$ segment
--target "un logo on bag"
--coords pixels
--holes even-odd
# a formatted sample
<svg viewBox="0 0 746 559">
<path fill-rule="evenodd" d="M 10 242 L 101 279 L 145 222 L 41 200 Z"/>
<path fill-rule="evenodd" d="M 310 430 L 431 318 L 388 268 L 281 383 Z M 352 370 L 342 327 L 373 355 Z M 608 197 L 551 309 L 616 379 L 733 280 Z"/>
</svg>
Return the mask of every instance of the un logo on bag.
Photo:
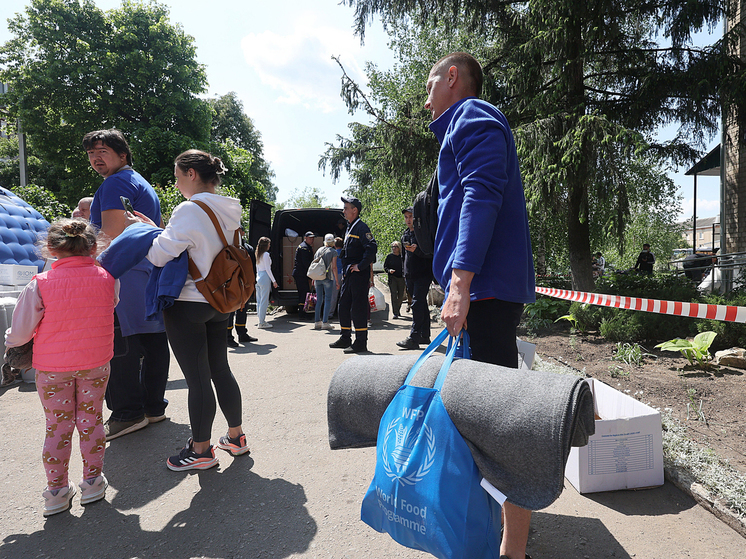
<svg viewBox="0 0 746 559">
<path fill-rule="evenodd" d="M 390 478 L 397 481 L 402 485 L 413 485 L 423 479 L 429 472 L 433 464 L 436 453 L 436 442 L 433 430 L 425 424 L 418 428 L 416 423 L 406 426 L 400 421 L 401 418 L 397 417 L 388 424 L 382 448 L 382 459 L 385 473 Z M 426 444 L 425 456 L 416 471 L 406 475 L 410 457 L 417 444 Z M 393 445 L 393 450 L 389 451 L 391 441 Z"/>
</svg>

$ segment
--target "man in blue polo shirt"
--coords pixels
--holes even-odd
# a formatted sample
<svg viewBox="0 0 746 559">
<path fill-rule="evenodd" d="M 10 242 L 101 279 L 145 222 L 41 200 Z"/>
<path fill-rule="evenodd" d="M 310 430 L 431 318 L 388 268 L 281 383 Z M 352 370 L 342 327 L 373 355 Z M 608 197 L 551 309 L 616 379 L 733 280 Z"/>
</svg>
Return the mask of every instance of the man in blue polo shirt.
<svg viewBox="0 0 746 559">
<path fill-rule="evenodd" d="M 526 206 L 513 135 L 505 116 L 493 106 L 477 98 L 481 92 L 483 76 L 480 64 L 468 53 L 453 53 L 437 61 L 428 76 L 426 108 L 431 111 L 433 122 L 429 125 L 441 145 L 438 163 L 439 191 L 438 222 L 432 272 L 447 294 L 441 316 L 450 334 L 455 336 L 464 328 L 468 328 L 472 359 L 514 368 L 518 366 L 516 331 L 524 305 L 535 301 L 534 272 Z M 501 559 L 524 559 L 531 513 L 506 501 L 504 508 L 504 532 L 501 548 Z"/>
<path fill-rule="evenodd" d="M 115 326 L 114 357 L 111 362 L 111 371 L 106 393 L 106 402 L 112 413 L 105 423 L 106 441 L 131 433 L 166 418 L 165 409 L 168 403 L 164 398 L 170 362 L 170 354 L 163 320 L 145 321 L 145 290 L 153 266 L 146 259 L 120 277 L 120 301 L 115 310 Z M 119 130 L 110 129 L 91 132 L 85 135 L 82 142 L 92 168 L 104 178 L 94 197 L 91 207 L 90 221 L 112 240 L 121 234 L 125 227 L 125 212 L 120 196 L 130 199 L 135 210 L 144 214 L 156 223 L 162 224 L 159 199 L 151 185 L 132 168 L 132 155 L 125 137 Z"/>
</svg>

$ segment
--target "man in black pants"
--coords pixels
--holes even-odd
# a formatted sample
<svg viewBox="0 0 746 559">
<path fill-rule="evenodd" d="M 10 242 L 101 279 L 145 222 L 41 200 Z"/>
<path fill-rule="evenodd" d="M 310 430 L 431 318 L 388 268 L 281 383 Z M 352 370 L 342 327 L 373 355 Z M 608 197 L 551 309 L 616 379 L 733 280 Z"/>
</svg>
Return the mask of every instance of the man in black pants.
<svg viewBox="0 0 746 559">
<path fill-rule="evenodd" d="M 309 231 L 304 235 L 304 240 L 296 249 L 292 275 L 295 281 L 298 292 L 298 301 L 299 307 L 298 314 L 299 318 L 306 318 L 307 314 L 304 310 L 304 306 L 306 301 L 306 297 L 310 290 L 310 281 L 306 274 L 314 258 L 313 243 L 315 236 L 313 232 Z"/>
<path fill-rule="evenodd" d="M 329 345 L 333 348 L 344 348 L 345 353 L 358 353 L 367 351 L 367 321 L 369 305 L 368 296 L 370 277 L 370 267 L 375 259 L 377 251 L 377 244 L 369 228 L 359 217 L 363 205 L 356 197 L 341 197 L 344 204 L 343 214 L 348 223 L 341 255 L 343 260 L 344 276 L 340 292 L 339 307 L 339 316 L 341 335 L 339 339 Z M 352 342 L 352 323 L 355 327 L 355 343 Z"/>
<path fill-rule="evenodd" d="M 432 282 L 432 258 L 427 256 L 417 245 L 414 230 L 413 208 L 409 207 L 403 211 L 407 229 L 402 235 L 402 244 L 405 250 L 404 257 L 404 273 L 407 289 L 412 297 L 411 308 L 413 321 L 409 336 L 404 340 L 395 344 L 404 349 L 419 349 L 419 344 L 430 344 L 430 317 L 427 299 L 429 288 Z"/>
<path fill-rule="evenodd" d="M 247 321 L 248 306 L 249 302 L 247 301 L 242 308 L 230 314 L 227 331 L 227 341 L 228 347 L 238 348 L 240 343 L 246 343 L 258 341 L 256 337 L 249 336 L 246 325 Z M 256 278 L 256 260 L 255 249 L 247 241 L 244 232 L 242 228 L 242 244 L 247 251 L 251 258 L 255 276 Z M 238 336 L 238 343 L 233 337 L 232 330 L 235 316 L 235 325 Z"/>
<path fill-rule="evenodd" d="M 111 361 L 111 373 L 106 392 L 106 402 L 112 413 L 105 423 L 106 440 L 110 441 L 166 419 L 165 410 L 168 403 L 165 397 L 170 361 L 170 352 L 162 316 L 152 322 L 145 319 L 145 290 L 154 266 L 144 258 L 140 263 L 120 277 L 120 301 L 115 312 L 114 356 Z M 129 198 L 135 210 L 144 214 L 157 224 L 162 224 L 159 199 L 151 185 L 132 168 L 132 154 L 126 139 L 118 129 L 92 131 L 83 138 L 83 146 L 88 155 L 90 165 L 104 180 L 95 193 L 90 209 L 90 221 L 112 240 L 120 235 L 126 226 L 126 213 L 121 200 L 122 196 Z"/>
<path fill-rule="evenodd" d="M 431 113 L 433 121 L 429 126 L 441 145 L 438 162 L 439 197 L 438 224 L 433 262 L 434 276 L 447 295 L 440 315 L 451 336 L 457 336 L 464 327 L 469 331 L 472 360 L 517 368 L 518 358 L 515 335 L 524 305 L 535 301 L 535 280 L 527 212 L 515 143 L 507 118 L 495 107 L 478 99 L 483 83 L 482 67 L 474 57 L 465 53 L 453 53 L 438 60 L 431 69 L 426 86 L 428 94 L 425 106 Z M 506 501 L 503 508 L 504 528 L 500 551 L 500 559 L 525 559 L 532 512 Z"/>
</svg>

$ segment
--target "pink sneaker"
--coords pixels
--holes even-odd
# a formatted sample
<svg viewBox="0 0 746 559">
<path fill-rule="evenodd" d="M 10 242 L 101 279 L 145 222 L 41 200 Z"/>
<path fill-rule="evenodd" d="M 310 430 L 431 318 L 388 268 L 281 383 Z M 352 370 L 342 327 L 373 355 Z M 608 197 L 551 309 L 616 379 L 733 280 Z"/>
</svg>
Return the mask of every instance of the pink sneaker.
<svg viewBox="0 0 746 559">
<path fill-rule="evenodd" d="M 229 452 L 234 456 L 242 455 L 250 451 L 245 434 L 242 434 L 235 438 L 230 438 L 227 433 L 225 436 L 220 437 L 217 447 L 221 449 Z"/>
<path fill-rule="evenodd" d="M 84 480 L 78 485 L 81 489 L 81 497 L 80 504 L 84 505 L 95 502 L 104 498 L 106 490 L 108 486 L 108 481 L 103 474 L 88 480 Z"/>
<path fill-rule="evenodd" d="M 45 500 L 45 504 L 43 512 L 43 516 L 49 516 L 63 512 L 69 509 L 73 498 L 76 492 L 75 486 L 71 483 L 69 483 L 67 488 L 63 488 L 52 490 L 47 489 L 42 494 Z"/>
</svg>

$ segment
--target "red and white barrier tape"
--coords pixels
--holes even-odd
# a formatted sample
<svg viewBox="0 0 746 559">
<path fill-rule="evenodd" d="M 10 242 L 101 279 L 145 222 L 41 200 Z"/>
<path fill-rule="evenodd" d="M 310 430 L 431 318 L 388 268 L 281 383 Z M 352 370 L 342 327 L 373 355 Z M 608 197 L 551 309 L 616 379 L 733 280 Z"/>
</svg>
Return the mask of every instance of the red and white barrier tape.
<svg viewBox="0 0 746 559">
<path fill-rule="evenodd" d="M 555 289 L 550 288 L 536 287 L 536 292 L 540 294 L 571 301 L 615 308 L 625 309 L 696 318 L 703 318 L 731 322 L 746 323 L 746 307 L 681 302 L 601 294 Z"/>
</svg>

